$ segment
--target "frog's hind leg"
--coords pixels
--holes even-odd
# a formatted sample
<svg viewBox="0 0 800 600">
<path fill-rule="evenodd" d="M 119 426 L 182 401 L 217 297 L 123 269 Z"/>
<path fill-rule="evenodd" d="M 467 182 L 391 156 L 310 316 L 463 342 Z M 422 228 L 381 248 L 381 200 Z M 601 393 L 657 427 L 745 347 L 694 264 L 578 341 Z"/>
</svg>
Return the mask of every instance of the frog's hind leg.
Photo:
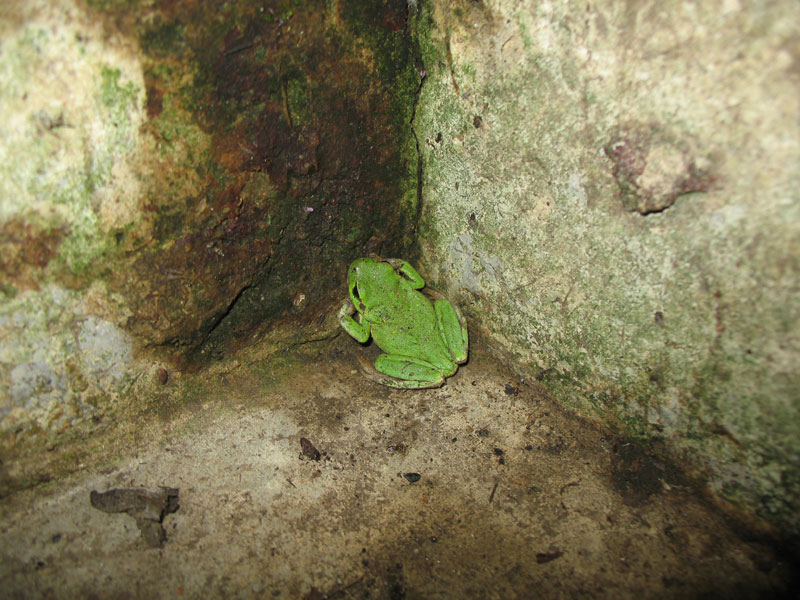
<svg viewBox="0 0 800 600">
<path fill-rule="evenodd" d="M 448 348 L 452 354 L 454 362 L 460 364 L 466 362 L 468 355 L 468 333 L 463 318 L 450 301 L 445 298 L 441 297 L 434 302 L 434 306 L 440 331 Z"/>
<path fill-rule="evenodd" d="M 426 362 L 406 356 L 387 354 L 380 354 L 375 361 L 375 369 L 380 373 L 390 377 L 378 379 L 380 383 L 393 387 L 418 389 L 423 388 L 434 388 L 443 385 L 445 378 L 444 374 L 434 368 Z"/>
</svg>

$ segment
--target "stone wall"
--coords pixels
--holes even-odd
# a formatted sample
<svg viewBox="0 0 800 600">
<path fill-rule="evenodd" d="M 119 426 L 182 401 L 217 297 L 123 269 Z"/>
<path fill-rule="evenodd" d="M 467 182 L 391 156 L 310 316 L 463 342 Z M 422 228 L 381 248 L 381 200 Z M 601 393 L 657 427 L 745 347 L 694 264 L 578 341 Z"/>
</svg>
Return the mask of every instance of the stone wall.
<svg viewBox="0 0 800 600">
<path fill-rule="evenodd" d="M 498 1 L 422 4 L 419 22 L 426 75 L 414 121 L 423 163 L 423 210 L 420 228 L 424 266 L 434 283 L 460 301 L 472 323 L 526 377 L 543 381 L 564 403 L 637 439 L 649 441 L 700 477 L 717 499 L 762 523 L 800 532 L 800 132 L 797 117 L 800 112 L 800 8 L 796 2 L 516 2 Z"/>
<path fill-rule="evenodd" d="M 9 0 L 0 11 L 0 367 L 0 431 L 7 435 L 0 450 L 19 450 L 21 439 L 55 438 L 80 423 L 111 422 L 119 407 L 158 404 L 143 381 L 162 386 L 174 372 L 197 370 L 263 339 L 274 324 L 293 322 L 281 344 L 303 342 L 304 328 L 316 329 L 343 292 L 348 262 L 369 250 L 404 256 L 410 251 L 418 208 L 418 157 L 410 123 L 420 76 L 405 1 L 326 4 L 290 2 L 197 3 Z"/>
</svg>

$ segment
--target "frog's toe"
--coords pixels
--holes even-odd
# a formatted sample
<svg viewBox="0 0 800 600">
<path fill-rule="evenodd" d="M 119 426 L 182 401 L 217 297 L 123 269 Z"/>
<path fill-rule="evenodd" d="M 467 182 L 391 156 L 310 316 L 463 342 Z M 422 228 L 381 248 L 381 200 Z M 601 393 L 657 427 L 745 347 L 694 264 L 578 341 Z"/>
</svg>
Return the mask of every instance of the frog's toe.
<svg viewBox="0 0 800 600">
<path fill-rule="evenodd" d="M 444 378 L 433 382 L 406 380 L 402 380 L 385 376 L 379 380 L 379 383 L 391 387 L 403 389 L 425 389 L 442 387 L 444 383 Z"/>
<path fill-rule="evenodd" d="M 342 304 L 338 312 L 339 321 L 344 317 L 352 315 L 355 311 L 355 307 L 349 299 L 345 299 Z"/>
</svg>

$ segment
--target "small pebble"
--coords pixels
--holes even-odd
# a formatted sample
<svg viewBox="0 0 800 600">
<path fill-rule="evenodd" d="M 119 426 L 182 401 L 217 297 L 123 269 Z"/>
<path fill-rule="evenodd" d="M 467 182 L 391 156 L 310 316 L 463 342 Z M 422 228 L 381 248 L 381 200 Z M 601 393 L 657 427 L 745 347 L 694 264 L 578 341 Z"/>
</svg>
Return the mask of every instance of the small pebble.
<svg viewBox="0 0 800 600">
<path fill-rule="evenodd" d="M 300 442 L 303 455 L 307 458 L 314 461 L 319 461 L 321 457 L 321 453 L 317 450 L 311 441 L 304 437 L 300 437 Z"/>
</svg>

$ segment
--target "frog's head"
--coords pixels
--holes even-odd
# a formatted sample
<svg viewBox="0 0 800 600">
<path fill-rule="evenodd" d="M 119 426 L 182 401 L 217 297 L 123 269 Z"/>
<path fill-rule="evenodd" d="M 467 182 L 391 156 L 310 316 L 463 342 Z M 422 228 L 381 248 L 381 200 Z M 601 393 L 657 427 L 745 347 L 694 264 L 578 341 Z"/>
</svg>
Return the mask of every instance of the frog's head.
<svg viewBox="0 0 800 600">
<path fill-rule="evenodd" d="M 375 299 L 381 295 L 394 274 L 392 266 L 387 262 L 370 258 L 358 258 L 351 264 L 348 273 L 348 287 L 351 300 L 358 311 L 363 311 L 365 307 L 374 304 Z"/>
</svg>

